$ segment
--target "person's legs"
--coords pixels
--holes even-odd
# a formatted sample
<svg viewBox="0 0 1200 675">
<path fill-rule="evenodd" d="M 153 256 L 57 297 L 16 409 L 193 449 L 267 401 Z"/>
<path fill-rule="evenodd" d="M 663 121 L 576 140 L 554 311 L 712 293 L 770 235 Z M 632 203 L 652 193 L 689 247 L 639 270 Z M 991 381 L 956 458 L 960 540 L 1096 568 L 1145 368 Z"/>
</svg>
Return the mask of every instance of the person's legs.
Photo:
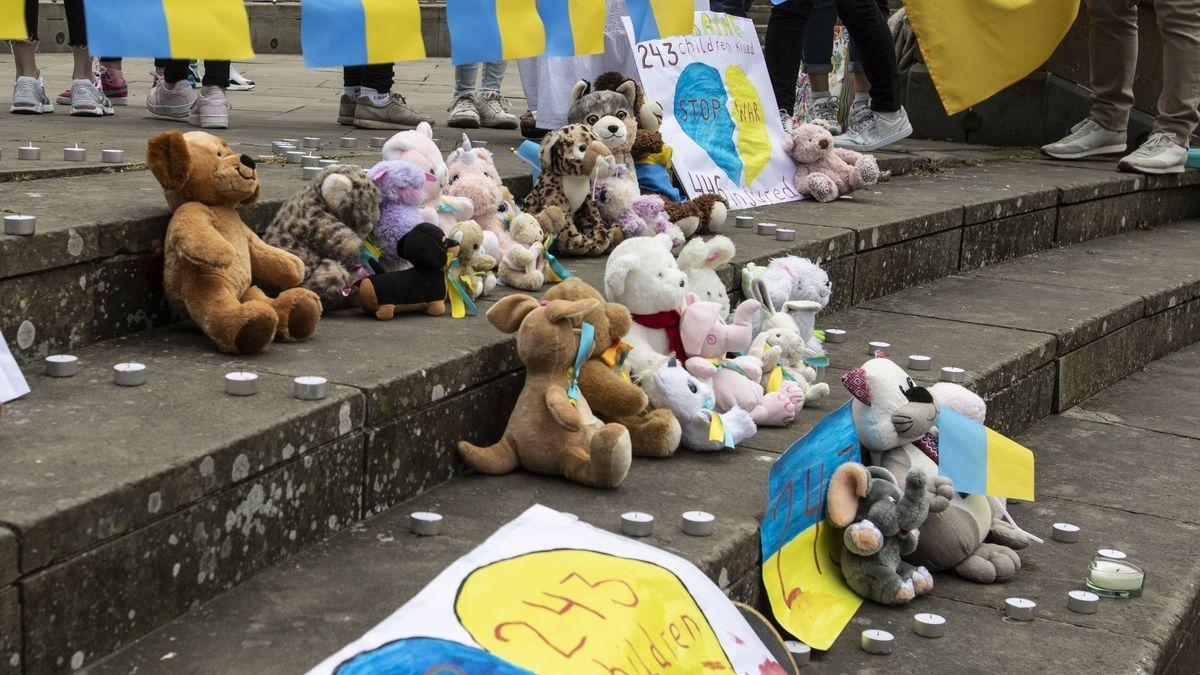
<svg viewBox="0 0 1200 675">
<path fill-rule="evenodd" d="M 53 104 L 45 94 L 45 86 L 36 63 L 38 10 L 38 0 L 25 0 L 24 8 L 28 34 L 28 41 L 10 41 L 14 58 L 15 76 L 10 112 L 18 114 L 40 114 L 53 112 Z"/>
<path fill-rule="evenodd" d="M 189 124 L 207 129 L 228 129 L 230 107 L 226 94 L 229 83 L 231 63 L 226 60 L 205 60 L 200 91 L 192 105 L 189 114 Z"/>
<path fill-rule="evenodd" d="M 357 100 L 361 95 L 362 80 L 367 66 L 363 65 L 343 66 L 343 79 L 344 91 L 339 100 L 338 124 L 352 127 L 354 120 L 354 114 Z"/>
<path fill-rule="evenodd" d="M 222 89 L 227 89 L 229 85 L 231 64 L 230 61 L 220 60 L 206 60 L 204 64 L 204 74 L 202 80 L 202 86 L 207 87 L 218 87 Z"/>
<path fill-rule="evenodd" d="M 837 21 L 836 0 L 810 0 L 811 9 L 804 35 L 803 50 L 803 68 L 808 77 L 811 95 L 805 118 L 806 122 L 822 121 L 834 135 L 841 133 L 841 126 L 838 117 L 838 99 L 830 94 L 829 75 L 832 70 L 832 46 L 835 26 Z"/>
<path fill-rule="evenodd" d="M 725 13 L 733 16 L 744 17 L 748 17 L 748 13 L 752 0 L 710 0 L 710 11 Z"/>
<path fill-rule="evenodd" d="M 809 5 L 806 0 L 789 0 L 773 6 L 766 32 L 764 50 L 765 61 L 781 117 L 789 121 L 794 116 L 796 83 L 802 61 L 806 26 L 808 19 Z"/>
<path fill-rule="evenodd" d="M 161 78 L 157 76 L 146 98 L 146 108 L 157 117 L 175 120 L 186 120 L 190 116 L 196 97 L 188 81 L 189 65 L 188 60 L 162 59 L 155 59 L 155 67 L 162 70 Z"/>
<path fill-rule="evenodd" d="M 454 95 L 448 110 L 447 125 L 452 127 L 472 129 L 480 127 L 480 113 L 475 94 L 479 63 L 469 63 L 455 66 L 455 82 Z"/>
<path fill-rule="evenodd" d="M 884 16 L 875 0 L 838 0 L 838 13 L 852 40 L 856 41 L 864 70 L 870 82 L 870 107 L 851 117 L 847 133 L 834 139 L 838 146 L 862 152 L 873 151 L 912 135 L 912 128 L 898 100 L 897 66 L 892 38 Z"/>
<path fill-rule="evenodd" d="M 393 129 L 417 126 L 421 121 L 432 123 L 430 118 L 407 105 L 404 97 L 391 91 L 394 81 L 394 63 L 363 65 L 361 85 L 361 96 L 357 99 L 355 107 L 354 126 L 367 129 Z"/>
<path fill-rule="evenodd" d="M 516 129 L 519 124 L 519 118 L 512 113 L 509 103 L 500 91 L 507 64 L 504 60 L 483 63 L 483 72 L 479 95 L 477 97 L 477 107 L 480 118 L 480 124 L 485 127 L 503 129 Z"/>
</svg>

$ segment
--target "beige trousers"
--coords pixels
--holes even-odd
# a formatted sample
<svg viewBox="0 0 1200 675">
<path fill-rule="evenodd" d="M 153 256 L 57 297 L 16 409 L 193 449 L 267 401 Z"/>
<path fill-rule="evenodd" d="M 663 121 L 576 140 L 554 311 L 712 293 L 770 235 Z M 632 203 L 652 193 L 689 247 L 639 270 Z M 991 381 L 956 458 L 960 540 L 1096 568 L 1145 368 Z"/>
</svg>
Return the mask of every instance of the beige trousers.
<svg viewBox="0 0 1200 675">
<path fill-rule="evenodd" d="M 1137 0 L 1089 0 L 1091 82 L 1096 97 L 1089 117 L 1105 128 L 1124 132 L 1134 100 L 1133 91 L 1138 49 Z M 1163 48 L 1163 79 L 1154 130 L 1173 134 L 1178 142 L 1185 145 L 1200 121 L 1200 0 L 1155 0 L 1154 6 Z"/>
</svg>

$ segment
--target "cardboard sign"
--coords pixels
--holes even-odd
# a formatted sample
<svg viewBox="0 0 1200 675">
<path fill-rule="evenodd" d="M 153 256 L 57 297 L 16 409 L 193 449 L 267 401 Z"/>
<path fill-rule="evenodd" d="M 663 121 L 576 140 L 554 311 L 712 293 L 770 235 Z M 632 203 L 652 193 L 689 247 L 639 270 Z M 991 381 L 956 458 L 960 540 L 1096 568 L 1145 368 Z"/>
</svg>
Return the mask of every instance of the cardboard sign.
<svg viewBox="0 0 1200 675">
<path fill-rule="evenodd" d="M 784 133 L 755 27 L 752 20 L 718 13 L 695 12 L 693 34 L 635 43 L 630 19 L 625 19 L 645 94 L 663 105 L 664 116 L 661 131 L 665 143 L 673 148 L 674 168 L 689 196 L 693 198 L 706 193 L 720 194 L 734 210 L 801 199 L 794 186 L 795 164 L 783 151 Z"/>
<path fill-rule="evenodd" d="M 416 596 L 376 627 L 314 668 L 311 672 L 348 674 L 409 672 L 568 673 L 578 672 L 673 673 L 707 672 L 780 674 L 785 671 L 730 600 L 695 566 L 676 556 L 580 522 L 573 517 L 536 504 L 490 537 L 484 543 L 452 564 Z"/>
</svg>

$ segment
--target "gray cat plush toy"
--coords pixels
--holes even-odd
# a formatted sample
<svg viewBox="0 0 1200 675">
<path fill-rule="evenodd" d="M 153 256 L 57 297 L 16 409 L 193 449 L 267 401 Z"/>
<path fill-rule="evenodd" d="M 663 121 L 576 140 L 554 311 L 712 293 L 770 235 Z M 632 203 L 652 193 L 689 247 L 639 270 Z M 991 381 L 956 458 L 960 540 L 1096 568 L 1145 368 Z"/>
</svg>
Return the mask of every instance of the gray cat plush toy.
<svg viewBox="0 0 1200 675">
<path fill-rule="evenodd" d="M 845 528 L 840 563 L 842 574 L 848 585 L 861 597 L 885 605 L 901 605 L 933 589 L 933 577 L 926 568 L 913 566 L 901 560 L 901 556 L 911 554 L 917 547 L 919 536 L 918 529 L 929 513 L 925 474 L 917 470 L 908 472 L 903 492 L 889 471 L 879 467 L 867 467 L 853 461 L 838 467 L 830 481 L 827 500 L 828 518 L 835 527 Z"/>
</svg>

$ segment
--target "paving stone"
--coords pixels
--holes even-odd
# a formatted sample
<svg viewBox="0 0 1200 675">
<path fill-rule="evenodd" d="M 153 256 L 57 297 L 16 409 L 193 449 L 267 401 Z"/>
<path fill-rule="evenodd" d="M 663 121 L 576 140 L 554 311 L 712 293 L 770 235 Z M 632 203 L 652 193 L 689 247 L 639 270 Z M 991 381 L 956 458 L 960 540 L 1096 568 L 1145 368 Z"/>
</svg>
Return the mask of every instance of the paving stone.
<svg viewBox="0 0 1200 675">
<path fill-rule="evenodd" d="M 16 586 L 0 587 L 0 673 L 7 675 L 19 675 L 22 671 L 21 656 L 22 652 L 21 635 L 21 624 L 19 591 Z"/>
<path fill-rule="evenodd" d="M 1200 339 L 1200 300 L 1193 300 L 1182 305 L 1177 306 L 1146 318 L 1148 340 L 1146 346 L 1149 360 L 1158 359 L 1194 343 Z"/>
<path fill-rule="evenodd" d="M 854 293 L 854 303 L 858 304 L 927 281 L 955 273 L 958 269 L 962 230 L 955 229 L 949 231 L 858 254 L 855 266 Z"/>
<path fill-rule="evenodd" d="M 92 320 L 91 341 L 98 341 L 152 328 L 181 320 L 168 306 L 163 287 L 161 250 L 156 253 L 115 256 L 98 262 L 94 278 L 95 304 Z"/>
<path fill-rule="evenodd" d="M 230 370 L 163 356 L 140 354 L 110 347 L 80 350 L 80 374 L 64 380 L 31 373 L 31 394 L 7 406 L 4 425 L 0 425 L 0 446 L 7 450 L 0 458 L 0 522 L 10 523 L 21 535 L 21 568 L 25 574 L 139 527 L 290 459 L 295 454 L 322 445 L 362 426 L 364 399 L 354 390 L 334 385 L 325 401 L 309 402 L 292 399 L 292 380 L 259 371 L 259 395 L 247 400 L 223 394 L 222 377 Z M 141 387 L 121 388 L 111 384 L 111 364 L 132 359 L 147 364 L 150 381 Z"/>
<path fill-rule="evenodd" d="M 1200 214 L 1200 192 L 1189 186 L 1159 190 L 1145 191 L 1070 205 L 1064 205 L 1060 211 L 1056 240 L 1059 245 L 1065 245 L 1108 236 L 1135 229 L 1142 229 L 1194 217 Z"/>
<path fill-rule="evenodd" d="M 73 655 L 82 652 L 83 662 L 90 662 L 270 566 L 352 524 L 361 512 L 363 436 L 357 433 L 316 449 L 308 449 L 284 464 L 205 501 L 70 560 L 22 579 L 28 672 L 49 673 L 76 670 Z"/>
<path fill-rule="evenodd" d="M 933 196 L 940 203 L 948 202 L 960 204 L 964 209 L 964 223 L 970 225 L 1057 206 L 1059 199 L 1059 183 L 1070 179 L 1075 171 L 1063 172 L 1049 169 L 1031 172 L 1028 163 L 1007 162 L 963 167 L 935 175 L 931 178 L 937 185 L 936 189 L 912 195 L 915 200 Z"/>
<path fill-rule="evenodd" d="M 1122 328 L 1067 354 L 1062 354 L 1058 360 L 1058 380 L 1054 412 L 1062 412 L 1144 366 L 1150 359 L 1147 347 L 1151 341 L 1148 323 L 1143 320 Z"/>
<path fill-rule="evenodd" d="M 1143 314 L 1142 299 L 1136 296 L 1058 286 L 1046 286 L 1007 279 L 967 276 L 952 276 L 896 293 L 885 298 L 865 303 L 863 307 L 903 314 L 1006 327 L 1050 334 L 1059 338 L 1059 354 L 1066 353 L 1141 318 Z"/>
<path fill-rule="evenodd" d="M 1151 363 L 1143 370 L 1133 373 L 1120 383 L 1093 396 L 1065 414 L 1070 417 L 1135 427 L 1170 434 L 1200 439 L 1200 409 L 1193 403 L 1200 398 L 1200 350 L 1187 349 Z M 1163 396 L 1162 392 L 1169 392 L 1170 396 Z"/>
<path fill-rule="evenodd" d="M 1056 365 L 1048 364 L 1011 385 L 985 397 L 987 408 L 986 425 L 998 432 L 1011 438 L 1025 431 L 1053 412 L 1056 377 Z"/>
<path fill-rule="evenodd" d="M 9 341 L 10 349 L 19 363 L 29 363 L 51 354 L 69 352 L 75 347 L 87 344 L 91 333 L 94 297 L 94 265 L 76 265 L 55 269 L 47 273 L 0 279 L 0 329 Z"/>
<path fill-rule="evenodd" d="M 1117 169 L 1116 162 L 1111 159 L 1093 159 L 1066 161 L 1040 158 L 1033 163 L 1037 167 L 1030 170 L 1041 170 L 1041 167 L 1052 167 L 1070 171 L 1070 183 L 1059 185 L 1061 203 L 1068 204 L 1098 199 L 1136 191 L 1146 187 L 1146 177 L 1140 174 L 1122 172 Z"/>
<path fill-rule="evenodd" d="M 1057 209 L 1042 209 L 1033 212 L 967 226 L 963 230 L 960 269 L 964 271 L 980 268 L 1054 247 L 1054 235 L 1058 214 Z"/>
</svg>

